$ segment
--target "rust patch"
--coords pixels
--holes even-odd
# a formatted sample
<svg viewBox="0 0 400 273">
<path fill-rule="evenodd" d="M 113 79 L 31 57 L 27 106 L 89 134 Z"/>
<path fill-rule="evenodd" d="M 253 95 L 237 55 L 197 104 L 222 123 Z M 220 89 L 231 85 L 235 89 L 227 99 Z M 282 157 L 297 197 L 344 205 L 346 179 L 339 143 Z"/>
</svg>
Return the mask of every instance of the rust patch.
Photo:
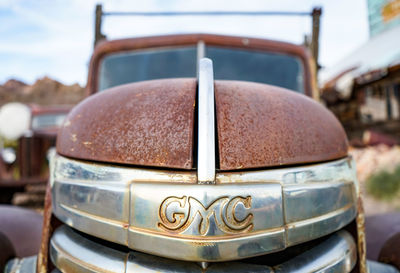
<svg viewBox="0 0 400 273">
<path fill-rule="evenodd" d="M 318 103 L 307 97 L 285 89 L 263 84 L 233 81 L 215 81 L 216 110 L 220 166 L 220 170 L 246 169 L 318 162 L 342 158 L 347 155 L 348 144 L 346 135 L 341 125 L 331 112 Z"/>
<path fill-rule="evenodd" d="M 57 151 L 64 156 L 88 160 L 136 165 L 191 169 L 193 164 L 193 143 L 194 111 L 193 104 L 195 103 L 196 79 L 168 79 L 134 83 L 113 88 L 97 94 L 86 99 L 73 109 L 68 116 L 69 126 L 61 128 L 57 140 Z"/>
<path fill-rule="evenodd" d="M 37 258 L 36 273 L 44 273 L 51 272 L 54 268 L 53 264 L 50 261 L 49 245 L 51 236 L 56 228 L 62 224 L 52 213 L 52 201 L 51 188 L 49 184 L 47 186 L 45 199 L 43 221 L 43 225 L 41 243 L 40 249 Z"/>
<path fill-rule="evenodd" d="M 48 246 L 50 238 L 50 221 L 52 212 L 51 199 L 51 189 L 49 185 L 47 185 L 46 191 L 44 208 L 43 223 L 42 235 L 41 244 L 37 259 L 37 270 L 35 270 L 39 273 L 45 273 L 47 272 L 48 260 Z"/>
<path fill-rule="evenodd" d="M 362 273 L 367 273 L 368 271 L 367 265 L 366 250 L 366 246 L 365 225 L 365 216 L 364 212 L 362 199 L 359 193 L 358 196 L 357 215 L 356 219 L 357 229 L 357 240 L 358 256 L 359 272 Z"/>
</svg>

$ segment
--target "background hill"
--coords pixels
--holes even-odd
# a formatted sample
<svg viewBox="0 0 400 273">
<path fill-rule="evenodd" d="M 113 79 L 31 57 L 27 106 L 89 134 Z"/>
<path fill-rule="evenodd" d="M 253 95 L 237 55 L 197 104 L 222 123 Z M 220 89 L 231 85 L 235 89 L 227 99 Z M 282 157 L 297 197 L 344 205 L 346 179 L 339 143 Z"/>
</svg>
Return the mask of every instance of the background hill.
<svg viewBox="0 0 400 273">
<path fill-rule="evenodd" d="M 37 80 L 34 84 L 30 85 L 15 79 L 11 79 L 7 81 L 2 85 L 0 85 L 0 106 L 1 106 L 9 102 L 13 102 L 32 103 L 40 105 L 58 105 L 65 104 L 72 105 L 77 103 L 84 98 L 84 88 L 77 84 L 69 85 L 65 85 L 48 77 L 45 77 Z"/>
</svg>

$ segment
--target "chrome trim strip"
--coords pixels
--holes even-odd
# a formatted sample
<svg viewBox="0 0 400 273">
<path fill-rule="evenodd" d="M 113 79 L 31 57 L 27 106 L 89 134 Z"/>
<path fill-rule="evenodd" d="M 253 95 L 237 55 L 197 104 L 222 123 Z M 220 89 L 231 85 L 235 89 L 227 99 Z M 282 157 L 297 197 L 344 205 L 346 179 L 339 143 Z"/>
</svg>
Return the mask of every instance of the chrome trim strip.
<svg viewBox="0 0 400 273">
<path fill-rule="evenodd" d="M 345 181 L 352 182 L 357 180 L 355 169 L 355 164 L 351 157 L 350 157 L 329 162 L 286 168 L 280 168 L 256 171 L 226 172 L 218 173 L 216 180 L 218 184 L 231 183 L 253 183 L 276 182 L 287 186 L 292 185 L 314 184 L 336 181 Z"/>
<path fill-rule="evenodd" d="M 50 255 L 53 262 L 62 272 L 125 272 L 125 255 L 121 252 L 108 247 L 103 246 L 97 243 L 91 241 L 85 238 L 66 226 L 62 226 L 54 233 L 50 243 Z"/>
<path fill-rule="evenodd" d="M 5 266 L 3 273 L 29 273 L 36 272 L 37 262 L 37 256 L 35 255 L 36 256 L 32 256 L 21 258 L 15 258 L 11 260 L 9 260 Z"/>
<path fill-rule="evenodd" d="M 326 235 L 338 230 L 353 220 L 356 215 L 356 191 L 355 168 L 350 158 L 310 166 L 243 173 L 230 173 L 217 174 L 216 185 L 197 185 L 194 172 L 173 173 L 121 167 L 108 165 L 88 163 L 54 155 L 53 159 L 53 212 L 61 221 L 85 233 L 147 253 L 180 260 L 199 261 L 227 261 L 265 254 Z"/>
<path fill-rule="evenodd" d="M 198 88 L 198 145 L 197 149 L 198 157 L 197 167 L 198 183 L 201 184 L 215 184 L 215 133 L 214 92 L 214 86 L 213 65 L 211 60 L 207 58 L 200 59 L 199 67 Z"/>
<path fill-rule="evenodd" d="M 205 58 L 205 45 L 204 41 L 200 40 L 197 43 L 197 54 L 196 73 L 198 79 L 199 74 L 200 62 L 201 59 Z"/>
<path fill-rule="evenodd" d="M 350 272 L 355 265 L 357 258 L 357 249 L 353 237 L 346 231 L 342 230 L 334 234 L 328 238 L 324 242 L 292 259 L 276 267 L 278 269 L 274 272 L 346 272 Z M 312 261 L 308 263 L 304 261 Z"/>
<path fill-rule="evenodd" d="M 55 266 L 62 272 L 150 272 L 213 272 L 217 273 L 222 272 L 327 272 L 350 272 L 355 265 L 357 257 L 356 250 L 356 245 L 353 239 L 349 233 L 345 231 L 340 231 L 330 236 L 324 241 L 307 251 L 294 258 L 279 265 L 273 267 L 265 265 L 259 265 L 242 262 L 210 263 L 205 270 L 198 263 L 173 260 L 168 259 L 133 251 L 116 250 L 97 242 L 92 241 L 66 226 L 62 226 L 55 231 L 50 243 L 50 257 Z"/>
</svg>

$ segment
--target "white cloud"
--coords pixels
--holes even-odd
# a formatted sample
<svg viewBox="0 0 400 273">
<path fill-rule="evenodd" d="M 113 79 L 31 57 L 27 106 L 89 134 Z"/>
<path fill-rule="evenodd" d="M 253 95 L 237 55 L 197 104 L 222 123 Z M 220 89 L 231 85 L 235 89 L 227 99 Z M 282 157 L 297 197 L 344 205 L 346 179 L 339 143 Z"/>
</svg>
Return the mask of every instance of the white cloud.
<svg viewBox="0 0 400 273">
<path fill-rule="evenodd" d="M 18 1 L 4 0 L 0 2 L 0 9 L 14 13 L 14 17 L 4 17 L 4 20 L 13 20 L 0 25 L 0 33 L 12 33 L 13 29 L 19 33 L 0 38 L 0 56 L 21 56 L 21 58 L 6 58 L 0 69 L 0 83 L 10 77 L 17 77 L 31 82 L 38 77 L 48 75 L 67 83 L 79 82 L 83 85 L 86 81 L 87 67 L 92 49 L 93 39 L 94 12 L 96 0 L 81 1 L 77 0 L 64 1 L 60 0 Z M 348 1 L 342 0 L 333 1 L 295 0 L 272 1 L 258 0 L 241 1 L 237 0 L 224 1 L 206 0 L 199 1 L 191 0 L 179 0 L 165 1 L 161 0 L 139 1 L 120 0 L 112 1 L 103 1 L 105 11 L 172 11 L 245 10 L 249 11 L 262 10 L 310 11 L 314 5 L 323 5 L 323 12 L 321 28 L 320 59 L 323 65 L 331 65 L 366 40 L 368 36 L 366 6 L 365 0 Z M 131 18 L 127 17 L 117 18 L 107 17 L 104 22 L 103 31 L 111 38 L 142 36 L 157 34 L 193 32 L 207 32 L 262 37 L 298 43 L 302 42 L 304 34 L 311 31 L 311 18 L 266 17 L 181 17 L 177 18 L 141 17 Z M 24 59 L 42 60 L 35 64 L 24 64 Z M 41 34 L 28 33 L 33 25 Z M 26 41 L 21 42 L 21 35 L 27 37 Z"/>
</svg>

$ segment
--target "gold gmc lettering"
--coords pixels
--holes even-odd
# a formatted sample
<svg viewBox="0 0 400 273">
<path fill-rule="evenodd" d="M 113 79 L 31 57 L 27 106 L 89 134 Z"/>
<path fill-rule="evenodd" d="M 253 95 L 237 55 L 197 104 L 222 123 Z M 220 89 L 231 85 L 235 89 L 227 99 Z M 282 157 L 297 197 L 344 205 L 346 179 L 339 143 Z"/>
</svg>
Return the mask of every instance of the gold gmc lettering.
<svg viewBox="0 0 400 273">
<path fill-rule="evenodd" d="M 225 233 L 229 234 L 233 234 L 249 232 L 253 229 L 253 215 L 249 212 L 241 221 L 235 214 L 236 208 L 239 203 L 243 204 L 245 209 L 251 209 L 251 196 L 243 197 L 239 196 L 231 198 L 225 197 L 218 198 L 206 208 L 200 201 L 192 197 L 184 196 L 180 198 L 176 197 L 167 197 L 161 204 L 159 210 L 159 220 L 158 227 L 164 230 L 172 232 L 181 233 L 189 228 L 197 215 L 200 215 L 201 219 L 198 228 L 199 233 L 204 236 L 208 233 L 210 226 L 210 219 L 214 216 L 216 226 Z"/>
</svg>

